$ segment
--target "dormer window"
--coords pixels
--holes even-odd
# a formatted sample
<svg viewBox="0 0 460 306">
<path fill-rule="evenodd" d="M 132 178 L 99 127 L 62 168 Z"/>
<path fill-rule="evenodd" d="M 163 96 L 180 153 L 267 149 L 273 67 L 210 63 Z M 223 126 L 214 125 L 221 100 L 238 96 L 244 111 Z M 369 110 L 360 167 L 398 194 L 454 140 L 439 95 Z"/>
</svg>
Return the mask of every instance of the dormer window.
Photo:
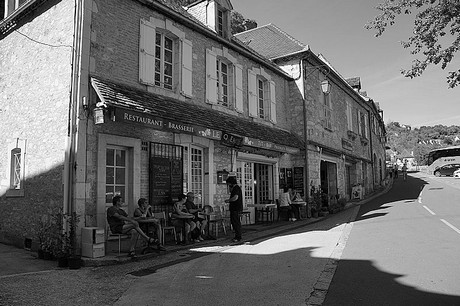
<svg viewBox="0 0 460 306">
<path fill-rule="evenodd" d="M 187 7 L 187 12 L 192 15 L 209 28 L 214 31 L 218 35 L 225 38 L 229 38 L 230 34 L 230 12 L 234 9 L 229 0 L 202 0 L 200 1 L 196 1 L 191 4 Z"/>
<path fill-rule="evenodd" d="M 226 28 L 227 22 L 226 23 L 227 17 L 227 15 L 225 11 L 218 7 L 217 10 L 217 11 L 216 30 L 219 36 L 225 37 L 227 32 Z"/>
</svg>

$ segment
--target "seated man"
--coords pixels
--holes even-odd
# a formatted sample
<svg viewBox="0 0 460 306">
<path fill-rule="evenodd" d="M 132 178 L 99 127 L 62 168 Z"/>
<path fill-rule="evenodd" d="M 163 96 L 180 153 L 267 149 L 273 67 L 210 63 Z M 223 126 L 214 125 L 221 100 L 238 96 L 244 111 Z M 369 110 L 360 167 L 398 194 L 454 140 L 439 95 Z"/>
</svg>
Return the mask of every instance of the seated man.
<svg viewBox="0 0 460 306">
<path fill-rule="evenodd" d="M 137 220 L 141 219 L 148 218 L 154 226 L 154 230 L 152 233 L 152 227 L 149 226 L 150 223 L 141 223 L 140 226 L 142 230 L 148 234 L 153 237 L 154 234 L 156 233 L 157 238 L 159 238 L 161 234 L 161 227 L 160 220 L 157 219 L 153 217 L 153 215 L 151 211 L 151 206 L 149 206 L 147 200 L 144 198 L 140 198 L 138 201 L 138 205 L 139 207 L 135 209 L 134 214 L 134 219 Z M 158 244 L 158 249 L 161 250 L 165 250 L 163 246 L 159 245 Z"/>
<path fill-rule="evenodd" d="M 115 234 L 130 234 L 131 236 L 130 250 L 127 256 L 135 257 L 135 246 L 138 236 L 141 235 L 149 244 L 153 243 L 159 245 L 159 241 L 147 236 L 141 229 L 138 222 L 132 218 L 128 217 L 128 215 L 121 207 L 123 202 L 121 196 L 113 196 L 113 206 L 107 209 L 107 219 L 111 232 Z"/>
<path fill-rule="evenodd" d="M 207 220 L 198 216 L 198 212 L 202 212 L 202 209 L 197 207 L 194 202 L 194 193 L 192 192 L 188 192 L 187 195 L 187 199 L 185 203 L 185 205 L 187 212 L 194 215 L 195 216 L 194 221 L 196 223 L 197 227 L 199 230 L 199 235 L 197 238 L 198 241 L 202 241 L 204 240 L 202 236 L 205 235 L 205 230 L 207 226 Z"/>
<path fill-rule="evenodd" d="M 188 236 L 190 235 L 191 231 L 195 229 L 196 225 L 192 220 L 194 219 L 194 215 L 188 213 L 184 211 L 185 209 L 183 206 L 186 200 L 186 196 L 183 194 L 178 195 L 178 201 L 174 203 L 173 210 L 171 215 L 172 223 L 176 228 L 177 233 L 184 230 L 184 236 L 181 242 L 186 244 L 188 241 Z"/>
</svg>

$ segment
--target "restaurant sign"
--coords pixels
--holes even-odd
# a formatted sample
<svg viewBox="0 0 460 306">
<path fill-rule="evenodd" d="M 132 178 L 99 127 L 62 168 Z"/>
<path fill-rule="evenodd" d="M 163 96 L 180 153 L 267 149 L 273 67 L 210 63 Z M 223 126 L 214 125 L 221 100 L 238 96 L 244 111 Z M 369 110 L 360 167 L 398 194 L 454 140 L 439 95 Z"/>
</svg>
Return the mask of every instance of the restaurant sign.
<svg viewBox="0 0 460 306">
<path fill-rule="evenodd" d="M 153 116 L 148 114 L 136 112 L 128 110 L 116 108 L 115 113 L 115 121 L 129 123 L 133 123 L 160 130 L 168 132 L 179 133 L 183 133 L 195 135 L 204 137 L 216 140 L 221 140 L 222 136 L 222 132 L 220 131 L 195 125 L 183 123 L 162 118 Z"/>
<path fill-rule="evenodd" d="M 221 143 L 226 146 L 238 148 L 242 146 L 244 141 L 243 137 L 237 136 L 229 133 L 223 132 L 222 134 Z"/>
<path fill-rule="evenodd" d="M 264 141 L 257 139 L 248 137 L 244 137 L 244 143 L 245 145 L 259 148 L 277 151 L 293 154 L 297 154 L 300 150 L 297 148 L 276 144 L 268 141 Z"/>
</svg>

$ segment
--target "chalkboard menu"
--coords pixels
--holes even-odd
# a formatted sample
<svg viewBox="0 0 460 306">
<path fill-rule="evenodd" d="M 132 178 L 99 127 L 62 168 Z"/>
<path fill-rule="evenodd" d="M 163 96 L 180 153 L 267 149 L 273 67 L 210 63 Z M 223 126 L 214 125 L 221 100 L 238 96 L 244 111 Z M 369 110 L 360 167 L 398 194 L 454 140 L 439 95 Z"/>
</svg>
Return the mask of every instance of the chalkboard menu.
<svg viewBox="0 0 460 306">
<path fill-rule="evenodd" d="M 293 177 L 294 185 L 293 183 L 294 190 L 300 194 L 302 196 L 303 196 L 304 186 L 304 168 L 302 167 L 294 167 L 294 172 Z"/>
<path fill-rule="evenodd" d="M 155 157 L 150 159 L 150 203 L 155 206 L 170 204 L 172 198 L 177 196 L 182 193 L 182 161 L 173 159 Z"/>
</svg>

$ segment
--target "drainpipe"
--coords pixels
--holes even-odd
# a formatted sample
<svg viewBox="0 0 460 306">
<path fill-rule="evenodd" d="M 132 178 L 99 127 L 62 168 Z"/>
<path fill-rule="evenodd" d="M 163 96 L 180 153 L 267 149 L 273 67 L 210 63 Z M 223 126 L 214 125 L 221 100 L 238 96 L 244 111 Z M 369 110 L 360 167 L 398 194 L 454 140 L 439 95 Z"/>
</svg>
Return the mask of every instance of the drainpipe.
<svg viewBox="0 0 460 306">
<path fill-rule="evenodd" d="M 75 161 L 75 157 L 76 135 L 77 129 L 76 125 L 77 121 L 78 97 L 78 88 L 80 65 L 80 52 L 81 46 L 80 42 L 81 38 L 81 22 L 82 16 L 81 11 L 82 5 L 81 1 L 76 1 L 74 11 L 74 25 L 73 42 L 71 68 L 71 81 L 68 120 L 68 129 L 66 143 L 64 169 L 64 211 L 67 213 L 71 213 L 75 212 L 75 205 L 73 197 L 74 191 Z"/>
<path fill-rule="evenodd" d="M 304 175 L 305 179 L 304 186 L 305 194 L 304 192 L 305 198 L 305 200 L 308 204 L 309 196 L 309 170 L 308 147 L 308 128 L 307 124 L 308 120 L 307 121 L 306 92 L 305 79 L 303 79 L 304 76 L 302 75 L 303 69 L 303 59 L 301 59 L 299 64 L 300 66 L 299 68 L 300 72 L 299 77 L 301 77 L 302 79 L 303 93 L 303 115 L 304 137 L 304 147 L 305 145 L 304 160 L 305 165 L 304 168 Z"/>
</svg>

